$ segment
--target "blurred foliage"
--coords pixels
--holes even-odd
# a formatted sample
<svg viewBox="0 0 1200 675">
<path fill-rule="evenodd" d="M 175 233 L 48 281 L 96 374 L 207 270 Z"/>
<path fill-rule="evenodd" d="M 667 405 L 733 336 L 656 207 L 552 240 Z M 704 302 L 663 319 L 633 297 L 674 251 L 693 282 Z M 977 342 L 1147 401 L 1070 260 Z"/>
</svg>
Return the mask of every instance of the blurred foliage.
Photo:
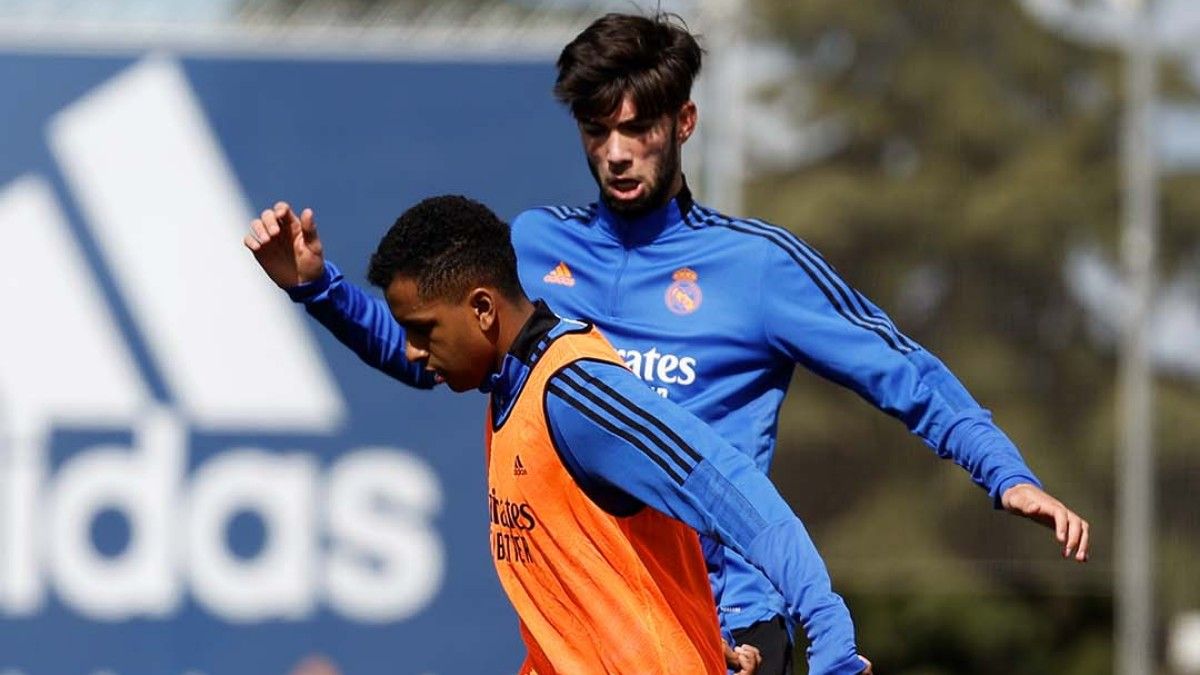
<svg viewBox="0 0 1200 675">
<path fill-rule="evenodd" d="M 1065 287 L 1064 260 L 1077 247 L 1096 246 L 1115 262 L 1121 214 L 1119 147 L 1123 78 L 1120 55 L 1073 45 L 1036 24 L 1014 2 L 921 0 L 757 0 L 767 30 L 790 46 L 803 66 L 783 89 L 802 86 L 815 98 L 796 124 L 831 118 L 847 130 L 845 144 L 810 167 L 758 176 L 748 188 L 748 212 L 787 226 L 822 251 L 846 278 L 887 310 L 903 330 L 943 359 L 1013 438 L 1049 490 L 1092 521 L 1094 554 L 1086 567 L 1064 562 L 1051 532 L 993 510 L 988 499 L 958 468 L 930 460 L 932 453 L 894 421 L 873 411 L 852 394 L 801 370 L 786 404 L 773 476 L 811 529 L 860 625 L 860 643 L 882 673 L 1102 673 L 1111 671 L 1116 356 L 1093 339 L 1092 320 Z M 1159 605 L 1163 621 L 1181 609 L 1200 607 L 1194 564 L 1200 557 L 1199 387 L 1195 381 L 1163 378 L 1157 391 L 1160 510 Z M 1162 180 L 1162 277 L 1196 264 L 1200 243 L 1200 176 L 1172 176 Z M 1171 95 L 1196 96 L 1168 64 L 1163 78 Z"/>
</svg>

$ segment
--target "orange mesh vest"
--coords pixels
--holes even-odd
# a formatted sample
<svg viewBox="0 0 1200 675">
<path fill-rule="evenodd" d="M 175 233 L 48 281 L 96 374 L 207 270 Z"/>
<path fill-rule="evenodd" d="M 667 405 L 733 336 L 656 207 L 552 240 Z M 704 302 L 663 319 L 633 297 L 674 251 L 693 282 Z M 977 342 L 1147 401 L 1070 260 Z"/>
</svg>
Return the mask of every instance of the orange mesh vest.
<svg viewBox="0 0 1200 675">
<path fill-rule="evenodd" d="M 494 431 L 488 414 L 488 464 L 491 549 L 500 581 L 519 617 L 528 655 L 520 673 L 578 675 L 601 673 L 726 674 L 715 607 L 697 534 L 686 525 L 647 506 L 633 516 L 618 518 L 603 511 L 578 487 L 555 451 L 542 404 L 548 379 L 561 368 L 582 357 L 620 363 L 616 352 L 596 330 L 566 334 L 555 339 L 535 364 L 503 425 Z"/>
</svg>

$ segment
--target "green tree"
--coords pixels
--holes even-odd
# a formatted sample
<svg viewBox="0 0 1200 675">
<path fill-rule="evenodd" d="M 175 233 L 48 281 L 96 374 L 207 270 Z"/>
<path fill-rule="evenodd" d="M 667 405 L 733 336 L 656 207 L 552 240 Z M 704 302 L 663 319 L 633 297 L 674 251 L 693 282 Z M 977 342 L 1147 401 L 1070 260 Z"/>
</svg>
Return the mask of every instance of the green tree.
<svg viewBox="0 0 1200 675">
<path fill-rule="evenodd" d="M 790 45 L 805 67 L 778 91 L 804 86 L 816 101 L 796 122 L 832 119 L 847 133 L 833 154 L 809 166 L 760 176 L 748 187 L 749 211 L 787 226 L 824 253 L 849 281 L 887 310 L 902 329 L 944 360 L 1017 443 L 1049 489 L 1093 522 L 1096 553 L 1084 568 L 1058 559 L 1051 533 L 992 510 L 989 501 L 958 469 L 929 460 L 919 440 L 848 393 L 805 372 L 798 374 L 785 408 L 774 478 L 812 529 L 859 622 L 861 644 L 887 673 L 1100 673 L 1111 667 L 1113 452 L 1115 441 L 1115 354 L 1095 338 L 1095 320 L 1071 297 L 1063 267 L 1072 251 L 1098 246 L 1115 260 L 1120 214 L 1118 159 L 1122 74 L 1119 56 L 1069 43 L 1039 27 L 1014 2 L 921 0 L 758 0 L 770 34 Z M 1197 489 L 1200 395 L 1194 382 L 1164 378 L 1159 385 L 1159 446 L 1164 508 L 1160 588 L 1165 612 L 1200 606 L 1200 594 L 1186 560 L 1198 560 Z M 1187 175 L 1163 181 L 1164 277 L 1194 261 L 1200 242 L 1200 179 Z M 1167 87 L 1172 94 L 1195 96 L 1185 82 L 1167 72 Z"/>
</svg>

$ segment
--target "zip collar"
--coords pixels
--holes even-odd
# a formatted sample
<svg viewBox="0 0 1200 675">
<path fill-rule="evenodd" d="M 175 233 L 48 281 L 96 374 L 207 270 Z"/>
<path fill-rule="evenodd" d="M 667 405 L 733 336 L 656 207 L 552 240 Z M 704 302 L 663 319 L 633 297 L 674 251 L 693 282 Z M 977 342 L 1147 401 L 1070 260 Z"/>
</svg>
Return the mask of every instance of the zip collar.
<svg viewBox="0 0 1200 675">
<path fill-rule="evenodd" d="M 560 318 L 541 299 L 534 301 L 534 312 L 522 327 L 502 362 L 498 371 L 491 374 L 478 389 L 482 392 L 490 394 L 493 429 L 499 429 L 506 419 L 537 361 L 553 341 L 565 333 L 588 330 L 592 327 L 586 323 Z"/>
<path fill-rule="evenodd" d="M 611 210 L 601 198 L 598 203 L 597 221 L 602 230 L 608 233 L 626 248 L 634 248 L 650 244 L 668 232 L 682 225 L 684 217 L 692 208 L 694 201 L 685 178 L 679 192 L 664 205 L 656 209 L 631 217 L 619 214 Z"/>
</svg>

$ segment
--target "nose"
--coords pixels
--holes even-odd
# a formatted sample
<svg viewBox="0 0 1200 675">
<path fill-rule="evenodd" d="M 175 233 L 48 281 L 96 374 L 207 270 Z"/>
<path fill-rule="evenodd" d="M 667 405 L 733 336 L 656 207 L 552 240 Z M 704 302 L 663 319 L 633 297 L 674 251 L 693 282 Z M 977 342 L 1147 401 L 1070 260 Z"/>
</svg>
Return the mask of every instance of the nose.
<svg viewBox="0 0 1200 675">
<path fill-rule="evenodd" d="M 603 150 L 605 160 L 611 165 L 627 165 L 632 161 L 632 157 L 628 142 L 620 133 L 615 131 L 607 137 Z"/>
<path fill-rule="evenodd" d="M 405 346 L 405 355 L 407 360 L 411 362 L 417 362 L 427 360 L 429 356 L 429 352 L 427 350 L 416 347 L 410 341 L 406 341 Z"/>
</svg>

